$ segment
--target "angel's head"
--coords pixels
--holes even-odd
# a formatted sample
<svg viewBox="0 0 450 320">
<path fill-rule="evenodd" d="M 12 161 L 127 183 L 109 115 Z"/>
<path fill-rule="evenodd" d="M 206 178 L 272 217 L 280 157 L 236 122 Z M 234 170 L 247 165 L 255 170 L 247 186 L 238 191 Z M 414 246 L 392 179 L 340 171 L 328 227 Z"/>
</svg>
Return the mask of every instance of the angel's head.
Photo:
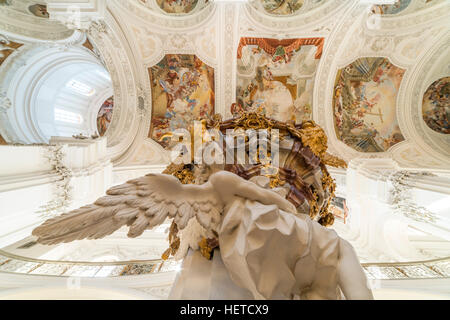
<svg viewBox="0 0 450 320">
<path fill-rule="evenodd" d="M 194 166 L 193 170 L 195 179 L 195 184 L 202 184 L 206 183 L 211 175 L 217 172 L 224 170 L 224 165 L 222 164 L 216 164 L 208 165 L 204 163 L 200 164 L 198 164 Z"/>
</svg>

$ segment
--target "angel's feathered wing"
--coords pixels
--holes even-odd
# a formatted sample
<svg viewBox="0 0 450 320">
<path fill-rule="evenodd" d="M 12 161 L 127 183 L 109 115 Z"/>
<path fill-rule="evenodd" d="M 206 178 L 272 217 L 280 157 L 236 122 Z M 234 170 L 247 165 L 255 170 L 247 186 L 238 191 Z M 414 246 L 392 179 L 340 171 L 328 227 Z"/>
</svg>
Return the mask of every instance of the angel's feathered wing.
<svg viewBox="0 0 450 320">
<path fill-rule="evenodd" d="M 209 229 L 214 225 L 220 223 L 220 218 L 223 208 L 220 198 L 209 183 L 201 185 L 183 185 L 173 176 L 161 174 L 150 174 L 107 190 L 107 196 L 98 199 L 95 203 L 48 220 L 40 226 L 33 230 L 32 234 L 38 238 L 38 242 L 44 244 L 54 244 L 84 239 L 99 239 L 111 234 L 125 225 L 130 226 L 128 236 L 133 238 L 141 235 L 146 229 L 150 229 L 164 222 L 167 217 L 173 218 L 179 229 L 184 229 L 191 218 L 196 217 L 198 221 L 204 228 Z"/>
</svg>

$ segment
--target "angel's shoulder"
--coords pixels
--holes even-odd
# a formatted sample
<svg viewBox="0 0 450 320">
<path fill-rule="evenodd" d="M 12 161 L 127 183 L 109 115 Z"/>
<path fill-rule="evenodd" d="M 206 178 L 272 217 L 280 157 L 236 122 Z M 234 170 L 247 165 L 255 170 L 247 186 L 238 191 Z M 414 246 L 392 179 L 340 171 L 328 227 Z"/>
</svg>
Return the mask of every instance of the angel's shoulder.
<svg viewBox="0 0 450 320">
<path fill-rule="evenodd" d="M 214 184 L 217 183 L 235 182 L 240 180 L 241 178 L 237 175 L 231 172 L 227 171 L 220 171 L 215 173 L 210 176 L 209 181 Z"/>
</svg>

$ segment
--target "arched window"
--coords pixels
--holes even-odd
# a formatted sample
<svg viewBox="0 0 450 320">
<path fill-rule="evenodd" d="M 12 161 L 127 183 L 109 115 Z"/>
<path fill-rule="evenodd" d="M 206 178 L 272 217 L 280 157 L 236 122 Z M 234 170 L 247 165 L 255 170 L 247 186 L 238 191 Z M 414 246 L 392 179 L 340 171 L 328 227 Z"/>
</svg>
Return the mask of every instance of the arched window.
<svg viewBox="0 0 450 320">
<path fill-rule="evenodd" d="M 59 48 L 31 47 L 28 51 L 24 50 L 22 54 L 26 60 L 26 64 L 16 69 L 11 66 L 7 95 L 11 103 L 11 108 L 2 115 L 2 122 L 9 124 L 2 129 L 1 134 L 12 142 L 29 144 L 34 143 L 48 143 L 52 136 L 69 137 L 80 134 L 87 136 L 99 134 L 97 127 L 97 117 L 101 108 L 108 99 L 113 96 L 113 91 L 111 79 L 107 71 L 97 58 L 83 48 L 73 47 L 63 50 Z M 111 115 L 108 115 L 111 123 Z"/>
</svg>

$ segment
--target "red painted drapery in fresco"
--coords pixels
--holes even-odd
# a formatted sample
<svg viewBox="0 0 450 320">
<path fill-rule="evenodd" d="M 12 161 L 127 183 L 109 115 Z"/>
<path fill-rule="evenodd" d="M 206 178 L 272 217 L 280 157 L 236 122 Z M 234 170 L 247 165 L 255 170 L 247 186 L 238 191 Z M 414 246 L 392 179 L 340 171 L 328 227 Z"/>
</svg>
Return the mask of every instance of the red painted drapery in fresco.
<svg viewBox="0 0 450 320">
<path fill-rule="evenodd" d="M 318 48 L 315 57 L 316 59 L 320 59 L 323 51 L 324 42 L 324 38 L 313 38 L 291 39 L 283 39 L 283 40 L 264 38 L 257 38 L 245 37 L 241 39 L 238 48 L 237 58 L 240 59 L 242 54 L 242 48 L 247 45 L 257 45 L 266 52 L 271 55 L 275 54 L 277 48 L 280 46 L 284 47 L 286 53 L 290 53 L 305 45 L 314 45 Z"/>
</svg>

